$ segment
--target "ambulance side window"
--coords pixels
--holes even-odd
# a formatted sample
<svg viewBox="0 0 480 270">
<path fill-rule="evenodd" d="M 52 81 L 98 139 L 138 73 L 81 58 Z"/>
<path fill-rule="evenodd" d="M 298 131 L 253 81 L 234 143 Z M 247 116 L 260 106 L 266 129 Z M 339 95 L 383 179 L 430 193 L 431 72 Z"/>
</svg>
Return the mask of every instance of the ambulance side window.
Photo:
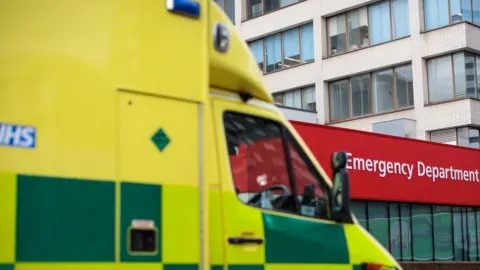
<svg viewBox="0 0 480 270">
<path fill-rule="evenodd" d="M 295 199 L 292 193 L 290 180 L 286 162 L 284 143 L 282 139 L 282 126 L 273 121 L 253 116 L 230 112 L 224 113 L 224 122 L 230 165 L 238 198 L 244 203 L 252 206 L 279 211 L 295 213 Z"/>
<path fill-rule="evenodd" d="M 301 148 L 295 140 L 282 125 L 276 122 L 262 118 L 233 112 L 225 112 L 224 117 L 224 122 L 229 158 L 235 188 L 239 199 L 244 203 L 252 206 L 313 217 L 326 218 L 326 200 L 323 187 L 321 186 L 322 180 L 314 170 L 312 165 Z"/>
<path fill-rule="evenodd" d="M 288 135 L 290 158 L 291 156 L 291 161 L 297 194 L 297 198 L 299 202 L 300 214 L 306 216 L 323 218 L 327 218 L 327 207 L 328 203 L 325 194 L 325 187 L 320 184 L 325 182 L 314 169 L 314 165 L 309 162 L 309 160 L 301 148 L 292 136 Z"/>
</svg>

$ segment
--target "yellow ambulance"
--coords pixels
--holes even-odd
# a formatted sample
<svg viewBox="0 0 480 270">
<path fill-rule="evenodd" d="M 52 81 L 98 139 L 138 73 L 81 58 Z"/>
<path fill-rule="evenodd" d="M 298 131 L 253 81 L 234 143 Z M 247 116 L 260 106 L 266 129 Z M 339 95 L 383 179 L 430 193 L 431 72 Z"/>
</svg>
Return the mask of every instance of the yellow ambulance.
<svg viewBox="0 0 480 270">
<path fill-rule="evenodd" d="M 349 209 L 348 175 L 345 169 L 345 154 L 337 153 L 332 159 L 333 172 L 333 183 L 292 127 L 275 106 L 249 49 L 223 12 L 211 0 L 36 0 L 4 0 L 0 12 L 0 270 L 208 270 L 400 269 L 399 265 L 375 239 L 359 225 Z"/>
</svg>

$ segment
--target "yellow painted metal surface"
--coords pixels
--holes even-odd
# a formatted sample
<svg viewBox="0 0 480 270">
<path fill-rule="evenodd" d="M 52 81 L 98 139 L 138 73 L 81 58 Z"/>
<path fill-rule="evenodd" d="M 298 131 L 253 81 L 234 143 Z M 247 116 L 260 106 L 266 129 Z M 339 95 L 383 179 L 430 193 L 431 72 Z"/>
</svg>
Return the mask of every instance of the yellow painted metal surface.
<svg viewBox="0 0 480 270">
<path fill-rule="evenodd" d="M 227 25 L 230 30 L 231 37 L 229 50 L 225 53 L 221 53 L 215 50 L 213 39 L 213 33 L 209 33 L 209 54 L 210 86 L 235 92 L 247 92 L 252 94 L 261 100 L 272 103 L 273 99 L 270 93 L 263 82 L 263 76 L 257 64 L 254 59 L 248 46 L 236 30 L 235 27 L 229 20 L 225 13 L 220 10 L 215 4 L 212 4 L 211 13 L 209 19 L 209 28 L 212 32 L 215 23 L 222 22 Z"/>
<path fill-rule="evenodd" d="M 198 104 L 137 93 L 119 92 L 119 119 L 118 136 L 119 140 L 118 155 L 118 178 L 123 180 L 136 181 L 146 181 L 152 183 L 158 183 L 175 185 L 198 186 L 198 182 L 193 179 L 198 179 L 199 147 Z M 163 130 L 171 142 L 161 152 L 156 148 L 150 139 L 159 129 Z M 180 166 L 191 169 L 182 170 Z"/>
<path fill-rule="evenodd" d="M 15 259 L 15 251 L 16 219 L 16 189 L 17 185 L 16 176 L 14 173 L 10 173 L 0 172 L 0 240 L 0 264 L 4 263 L 4 264 L 13 262 Z"/>
</svg>

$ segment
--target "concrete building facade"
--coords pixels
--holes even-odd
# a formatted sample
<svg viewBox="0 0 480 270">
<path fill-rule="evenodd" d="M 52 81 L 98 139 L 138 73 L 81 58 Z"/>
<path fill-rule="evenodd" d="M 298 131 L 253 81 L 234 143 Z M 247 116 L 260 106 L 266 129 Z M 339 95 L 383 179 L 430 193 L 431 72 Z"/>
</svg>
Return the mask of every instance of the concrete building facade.
<svg viewBox="0 0 480 270">
<path fill-rule="evenodd" d="M 480 0 L 387 0 L 377 1 L 355 0 L 214 0 L 225 9 L 239 31 L 249 45 L 264 75 L 265 81 L 276 101 L 289 119 L 394 135 L 457 145 L 479 148 L 480 106 Z"/>
</svg>

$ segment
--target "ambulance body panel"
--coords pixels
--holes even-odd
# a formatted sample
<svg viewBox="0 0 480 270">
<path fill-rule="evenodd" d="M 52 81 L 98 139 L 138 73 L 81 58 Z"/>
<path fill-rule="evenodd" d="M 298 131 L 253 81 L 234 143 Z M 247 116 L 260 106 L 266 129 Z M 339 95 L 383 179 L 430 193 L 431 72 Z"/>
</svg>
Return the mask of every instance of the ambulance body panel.
<svg viewBox="0 0 480 270">
<path fill-rule="evenodd" d="M 168 270 L 219 269 L 360 269 L 362 263 L 380 263 L 387 266 L 399 267 L 387 251 L 356 222 L 345 224 L 331 220 L 330 193 L 332 183 L 294 129 L 273 104 L 260 72 L 247 46 L 223 12 L 211 1 L 148 0 L 144 1 L 108 0 L 102 1 L 8 0 L 3 3 L 0 16 L 0 270 L 64 270 L 163 269 Z M 321 217 L 291 212 L 293 195 L 285 199 L 284 210 L 278 211 L 262 197 L 252 204 L 251 183 L 266 178 L 244 158 L 243 151 L 250 146 L 242 141 L 228 144 L 241 129 L 229 130 L 229 124 L 251 119 L 259 123 L 272 123 L 274 148 L 291 143 L 298 154 L 295 158 L 304 161 L 303 169 L 311 173 L 300 186 L 316 185 L 322 190 L 317 199 L 326 203 Z M 278 178 L 293 183 L 291 157 L 285 157 Z M 222 52 L 216 48 L 218 26 L 228 30 L 228 48 Z M 302 207 L 308 214 L 315 209 Z M 278 191 L 271 196 L 278 198 Z"/>
</svg>

